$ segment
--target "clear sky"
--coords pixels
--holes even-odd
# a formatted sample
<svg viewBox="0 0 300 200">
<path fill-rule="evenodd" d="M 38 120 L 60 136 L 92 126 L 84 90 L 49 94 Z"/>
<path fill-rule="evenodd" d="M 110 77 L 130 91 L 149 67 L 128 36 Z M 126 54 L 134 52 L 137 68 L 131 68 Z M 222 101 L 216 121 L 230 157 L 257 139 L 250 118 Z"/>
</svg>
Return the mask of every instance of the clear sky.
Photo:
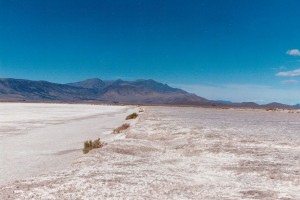
<svg viewBox="0 0 300 200">
<path fill-rule="evenodd" d="M 37 80 L 45 80 L 62 83 L 82 80 L 88 78 L 98 77 L 106 80 L 119 78 L 129 80 L 150 78 L 174 86 L 182 88 L 206 98 L 236 101 L 255 101 L 260 104 L 275 101 L 292 104 L 300 103 L 300 51 L 300 1 L 296 0 L 159 0 L 6 0 L 0 0 L 0 77 L 19 78 Z"/>
</svg>

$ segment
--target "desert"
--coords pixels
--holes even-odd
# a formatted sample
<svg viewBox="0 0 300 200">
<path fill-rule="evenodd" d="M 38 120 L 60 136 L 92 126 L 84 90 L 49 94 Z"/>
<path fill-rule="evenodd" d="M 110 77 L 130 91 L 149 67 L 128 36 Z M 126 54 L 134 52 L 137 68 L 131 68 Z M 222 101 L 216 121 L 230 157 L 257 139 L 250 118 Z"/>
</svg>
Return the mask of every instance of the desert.
<svg viewBox="0 0 300 200">
<path fill-rule="evenodd" d="M 94 116 L 87 120 L 77 120 L 64 124 L 65 128 L 61 134 L 69 134 L 80 127 L 87 130 L 74 132 L 82 141 L 64 138 L 63 145 L 75 150 L 71 151 L 61 149 L 54 143 L 50 143 L 48 152 L 56 152 L 54 157 L 60 156 L 65 160 L 63 166 L 43 165 L 47 169 L 39 170 L 39 166 L 33 167 L 39 174 L 30 173 L 23 177 L 19 176 L 1 183 L 0 194 L 1 199 L 300 199 L 300 141 L 299 133 L 300 119 L 298 113 L 290 113 L 282 111 L 267 111 L 263 109 L 226 109 L 183 107 L 151 106 L 142 106 L 143 112 L 139 112 L 137 106 L 104 106 L 72 105 Z M 85 154 L 81 151 L 83 140 L 97 138 L 107 142 L 105 146 Z M 133 112 L 138 112 L 138 118 L 130 121 L 130 127 L 118 134 L 112 134 L 112 128 L 124 123 L 126 115 Z M 14 172 L 17 165 L 12 152 L 11 165 L 1 172 L 1 180 L 7 176 L 5 174 Z M 111 123 L 99 123 L 102 119 L 104 110 L 109 110 L 105 115 L 114 116 L 107 120 Z M 50 108 L 45 106 L 29 104 L 45 111 Z M 1 157 L 1 166 L 10 164 Z M 51 129 L 46 127 L 31 128 L 35 130 Z M 43 160 L 55 163 L 50 156 Z M 11 149 L 20 149 L 19 145 L 11 145 Z M 27 145 L 32 146 L 30 138 L 28 133 Z M 54 130 L 63 124 L 52 124 Z M 68 117 L 57 115 L 58 120 L 62 120 Z M 1 136 L 2 145 L 8 136 Z M 61 109 L 62 105 L 58 104 L 53 106 Z M 97 106 L 101 111 L 98 117 Z M 73 118 L 79 115 L 72 113 Z M 12 133 L 18 136 L 27 135 Z M 43 154 L 47 151 L 40 149 Z M 81 135 L 85 132 L 90 135 Z"/>
</svg>

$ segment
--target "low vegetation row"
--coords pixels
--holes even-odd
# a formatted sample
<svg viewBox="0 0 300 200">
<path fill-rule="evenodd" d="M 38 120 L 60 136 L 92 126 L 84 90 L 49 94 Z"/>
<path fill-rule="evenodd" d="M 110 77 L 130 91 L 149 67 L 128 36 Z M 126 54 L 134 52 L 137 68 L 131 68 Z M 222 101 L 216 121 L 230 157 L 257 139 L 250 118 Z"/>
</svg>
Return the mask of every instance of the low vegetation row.
<svg viewBox="0 0 300 200">
<path fill-rule="evenodd" d="M 101 148 L 103 147 L 105 143 L 100 140 L 100 138 L 97 139 L 93 141 L 92 140 L 86 141 L 84 143 L 83 153 L 85 154 L 92 150 L 92 149 Z M 129 128 L 131 124 L 125 123 L 123 124 L 117 128 L 113 130 L 113 133 L 116 134 L 120 133 L 120 132 Z M 126 120 L 135 119 L 139 116 L 138 115 L 137 113 L 132 113 L 126 117 Z M 144 111 L 140 109 L 139 112 L 143 112 Z"/>
<path fill-rule="evenodd" d="M 269 111 L 277 111 L 277 109 L 275 108 L 267 108 L 264 110 Z"/>
</svg>

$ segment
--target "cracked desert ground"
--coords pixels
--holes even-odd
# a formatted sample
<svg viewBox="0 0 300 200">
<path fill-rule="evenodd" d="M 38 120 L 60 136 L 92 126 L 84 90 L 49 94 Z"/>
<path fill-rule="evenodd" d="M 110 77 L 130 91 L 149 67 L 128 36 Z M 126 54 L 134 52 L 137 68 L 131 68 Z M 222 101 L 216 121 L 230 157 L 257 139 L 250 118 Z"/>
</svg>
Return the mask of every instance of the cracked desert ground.
<svg viewBox="0 0 300 200">
<path fill-rule="evenodd" d="M 0 199 L 231 199 L 300 199 L 300 113 L 284 111 L 270 111 L 255 109 L 225 109 L 184 107 L 142 106 L 143 110 L 137 119 L 128 121 L 132 126 L 121 134 L 112 134 L 112 129 L 126 122 L 125 116 L 140 109 L 135 106 L 114 106 L 47 104 L 11 104 L 1 104 L 0 132 L 1 165 L 0 172 Z M 108 144 L 100 149 L 93 150 L 87 154 L 82 154 L 83 140 L 100 138 Z M 7 114 L 11 117 L 2 117 Z"/>
</svg>

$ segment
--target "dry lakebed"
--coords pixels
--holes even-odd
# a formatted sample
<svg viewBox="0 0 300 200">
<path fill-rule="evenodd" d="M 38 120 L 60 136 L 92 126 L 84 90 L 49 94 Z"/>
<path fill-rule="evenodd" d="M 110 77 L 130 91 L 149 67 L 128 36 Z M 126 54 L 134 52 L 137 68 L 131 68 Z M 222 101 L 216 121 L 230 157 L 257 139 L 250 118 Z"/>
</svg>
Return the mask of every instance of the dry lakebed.
<svg viewBox="0 0 300 200">
<path fill-rule="evenodd" d="M 225 109 L 182 107 L 142 106 L 144 112 L 139 112 L 138 106 L 122 106 L 67 104 L 0 103 L 0 199 L 165 199 L 300 199 L 300 114 L 283 111 L 268 111 L 260 109 Z M 99 138 L 107 144 L 86 154 L 82 153 L 83 141 Z M 113 129 L 124 123 L 130 123 L 130 128 L 113 135 Z M 139 115 L 137 119 L 125 120 L 126 116 L 136 111 Z"/>
</svg>

